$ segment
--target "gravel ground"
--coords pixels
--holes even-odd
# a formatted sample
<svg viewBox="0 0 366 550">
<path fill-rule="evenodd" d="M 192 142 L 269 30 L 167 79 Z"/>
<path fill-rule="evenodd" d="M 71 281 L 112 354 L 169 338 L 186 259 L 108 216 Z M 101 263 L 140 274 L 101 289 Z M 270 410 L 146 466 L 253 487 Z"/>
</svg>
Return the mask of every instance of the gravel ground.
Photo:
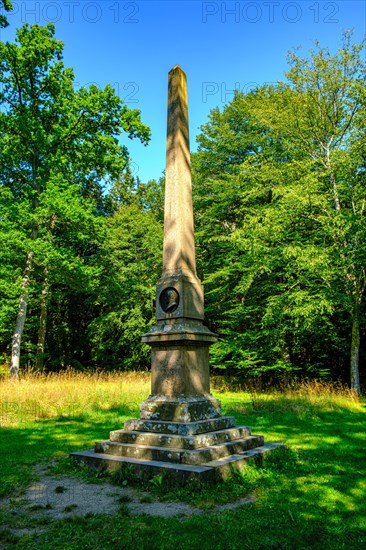
<svg viewBox="0 0 366 550">
<path fill-rule="evenodd" d="M 74 478 L 50 475 L 46 466 L 36 466 L 36 472 L 38 480 L 32 483 L 20 497 L 0 499 L 0 506 L 16 515 L 23 515 L 27 513 L 33 517 L 38 516 L 47 517 L 53 520 L 60 520 L 67 517 L 84 516 L 88 514 L 115 514 L 122 505 L 127 506 L 130 515 L 135 516 L 143 514 L 152 516 L 169 517 L 177 516 L 182 517 L 206 513 L 207 511 L 180 502 L 164 502 L 153 500 L 150 494 L 136 488 L 114 486 L 108 482 L 98 483 L 90 483 Z M 210 512 L 219 512 L 229 509 L 234 509 L 253 501 L 255 499 L 247 498 L 236 502 L 217 506 L 210 508 Z M 46 529 L 38 527 L 15 529 L 0 524 L 0 529 L 8 529 L 13 533 L 18 536 L 28 533 L 39 532 Z"/>
</svg>

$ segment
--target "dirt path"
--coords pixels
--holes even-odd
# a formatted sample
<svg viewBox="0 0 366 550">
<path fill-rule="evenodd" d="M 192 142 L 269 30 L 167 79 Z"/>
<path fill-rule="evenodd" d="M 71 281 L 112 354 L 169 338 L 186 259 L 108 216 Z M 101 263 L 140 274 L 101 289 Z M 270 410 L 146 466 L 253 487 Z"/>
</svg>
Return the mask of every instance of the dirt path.
<svg viewBox="0 0 366 550">
<path fill-rule="evenodd" d="M 54 520 L 60 520 L 68 517 L 83 516 L 93 514 L 113 514 L 118 512 L 121 506 L 125 506 L 129 514 L 133 516 L 144 514 L 152 516 L 169 517 L 177 516 L 184 517 L 208 512 L 199 508 L 178 502 L 162 502 L 158 500 L 154 500 L 151 494 L 136 488 L 115 486 L 106 481 L 102 483 L 91 483 L 75 478 L 57 476 L 49 474 L 48 467 L 38 465 L 35 469 L 38 479 L 30 485 L 22 496 L 14 498 L 9 497 L 0 500 L 0 506 L 16 515 L 23 516 L 27 513 L 31 517 L 42 517 Z M 235 509 L 254 500 L 247 498 L 235 502 L 210 508 L 210 512 L 219 512 L 229 509 Z M 6 525 L 0 525 L 0 529 L 8 529 L 15 535 L 19 536 L 28 533 L 41 532 L 39 527 L 25 527 L 21 529 L 16 529 Z"/>
</svg>

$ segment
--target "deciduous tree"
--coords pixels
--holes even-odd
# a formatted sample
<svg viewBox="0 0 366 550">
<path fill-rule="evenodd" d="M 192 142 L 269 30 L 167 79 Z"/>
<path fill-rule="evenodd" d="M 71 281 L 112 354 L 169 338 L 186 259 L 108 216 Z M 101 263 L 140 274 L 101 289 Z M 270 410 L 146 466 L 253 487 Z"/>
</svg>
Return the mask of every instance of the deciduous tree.
<svg viewBox="0 0 366 550">
<path fill-rule="evenodd" d="M 364 44 L 352 44 L 350 32 L 344 34 L 342 46 L 335 55 L 317 45 L 307 58 L 291 53 L 288 80 L 271 87 L 262 87 L 249 94 L 238 93 L 222 112 L 214 109 L 198 140 L 200 149 L 193 157 L 199 250 L 205 266 L 206 298 L 210 317 L 217 329 L 228 336 L 213 347 L 218 365 L 229 365 L 255 373 L 271 369 L 299 370 L 314 375 L 330 374 L 336 377 L 343 373 L 336 365 L 348 355 L 351 359 L 351 385 L 356 392 L 360 391 L 358 365 L 362 303 L 365 289 L 366 243 L 364 215 L 366 195 L 365 186 L 365 65 L 362 53 Z M 348 331 L 350 353 L 345 351 L 344 344 L 347 332 L 347 315 L 351 322 Z"/>
<path fill-rule="evenodd" d="M 24 264 L 19 282 L 20 298 L 13 337 L 11 372 L 16 377 L 19 370 L 20 346 L 26 315 L 30 287 L 36 274 L 41 280 L 42 289 L 40 343 L 42 348 L 45 302 L 53 275 L 60 267 L 70 271 L 70 264 L 83 264 L 83 255 L 78 248 L 81 242 L 93 242 L 92 235 L 96 223 L 85 223 L 85 217 L 96 218 L 101 209 L 103 185 L 118 178 L 128 164 L 128 150 L 117 141 L 123 131 L 131 138 L 139 138 L 145 145 L 149 139 L 149 129 L 141 121 L 139 111 L 129 109 L 108 84 L 103 90 L 94 85 L 75 90 L 73 70 L 63 67 L 63 44 L 55 38 L 55 27 L 51 23 L 45 27 L 25 25 L 18 30 L 15 43 L 0 43 L 0 106 L 0 185 L 6 192 L 5 199 L 9 201 L 9 192 L 20 213 L 17 229 L 22 234 L 22 241 L 17 250 L 17 266 Z M 16 226 L 16 219 L 8 212 L 6 223 L 9 228 Z M 72 238 L 71 226 L 78 228 L 75 241 L 66 241 Z M 70 263 L 66 258 L 72 254 L 75 260 Z M 66 257 L 61 260 L 66 249 Z"/>
</svg>

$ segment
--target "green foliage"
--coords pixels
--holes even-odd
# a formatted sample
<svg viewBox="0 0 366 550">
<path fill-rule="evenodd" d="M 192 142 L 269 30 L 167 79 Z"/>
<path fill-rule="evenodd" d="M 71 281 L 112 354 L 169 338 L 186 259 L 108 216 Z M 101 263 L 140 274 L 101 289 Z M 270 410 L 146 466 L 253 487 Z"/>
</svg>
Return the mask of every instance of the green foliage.
<svg viewBox="0 0 366 550">
<path fill-rule="evenodd" d="M 151 131 L 141 122 L 139 110 L 130 110 L 114 92 L 110 85 L 100 90 L 95 85 L 75 90 L 73 71 L 62 64 L 63 44 L 55 38 L 55 27 L 51 23 L 45 27 L 25 25 L 18 29 L 15 43 L 0 43 L 0 167 L 0 239 L 4 245 L 1 249 L 0 288 L 0 329 L 1 349 L 6 350 L 9 345 L 22 283 L 25 258 L 32 255 L 28 316 L 24 341 L 33 361 L 40 342 L 40 326 L 48 326 L 48 341 L 42 355 L 54 368 L 90 358 L 86 338 L 80 338 L 90 320 L 88 305 L 93 303 L 92 296 L 103 268 L 98 263 L 100 244 L 104 237 L 104 187 L 119 178 L 129 168 L 128 148 L 119 144 L 118 137 L 123 131 L 131 138 L 138 138 L 146 145 Z M 76 308 L 83 312 L 77 319 Z"/>
<path fill-rule="evenodd" d="M 350 380 L 344 365 L 361 352 L 355 334 L 365 334 L 363 319 L 366 264 L 364 209 L 366 204 L 364 119 L 366 115 L 364 44 L 351 44 L 351 33 L 345 33 L 342 46 L 334 56 L 319 46 L 306 59 L 290 53 L 288 81 L 272 87 L 262 87 L 248 94 L 238 93 L 222 111 L 213 110 L 198 139 L 198 152 L 193 156 L 198 262 L 204 280 L 208 323 L 222 338 L 213 348 L 213 366 L 246 376 L 281 377 L 294 374 Z"/>
<path fill-rule="evenodd" d="M 154 317 L 153 301 L 155 297 L 155 284 L 160 274 L 163 232 L 161 224 L 151 212 L 145 212 L 137 205 L 132 204 L 120 207 L 108 221 L 106 234 L 101 246 L 99 262 L 102 267 L 98 290 L 95 294 L 95 306 L 99 314 L 90 322 L 88 329 L 93 361 L 103 364 L 104 368 L 111 366 L 140 369 L 149 367 L 150 348 L 141 345 L 141 329 L 147 329 L 152 324 Z"/>
<path fill-rule="evenodd" d="M 164 471 L 162 473 L 155 475 L 151 480 L 150 478 L 149 483 L 155 487 L 155 488 L 160 489 L 164 486 L 165 480 L 166 475 Z"/>
<path fill-rule="evenodd" d="M 128 485 L 129 483 L 133 483 L 137 481 L 138 477 L 136 475 L 134 468 L 132 464 L 122 464 L 119 469 L 112 472 L 111 477 L 113 483 L 124 487 Z"/>
<path fill-rule="evenodd" d="M 180 500 L 199 508 L 201 513 L 186 517 L 157 517 L 126 515 L 128 503 L 118 513 L 83 516 L 80 507 L 77 518 L 44 523 L 42 530 L 14 538 L 14 531 L 39 526 L 44 518 L 20 511 L 13 501 L 0 507 L 0 524 L 8 526 L 0 534 L 2 543 L 21 548 L 70 548 L 70 543 L 78 547 L 116 548 L 121 545 L 121 531 L 127 548 L 137 543 L 142 547 L 150 548 L 152 539 L 155 547 L 212 548 L 212 532 L 215 532 L 215 546 L 243 548 L 243 542 L 253 548 L 274 547 L 293 548 L 316 549 L 360 548 L 364 545 L 366 532 L 365 515 L 366 491 L 363 441 L 365 418 L 364 402 L 352 401 L 347 394 L 326 385 L 310 384 L 294 392 L 256 394 L 254 409 L 250 393 L 220 393 L 225 413 L 235 416 L 237 424 L 250 424 L 254 433 L 264 433 L 267 440 L 286 442 L 287 446 L 267 454 L 262 467 L 250 466 L 241 473 L 234 473 L 230 480 L 211 486 L 191 483 L 174 489 L 164 484 L 160 489 L 149 483 L 142 485 L 148 495 L 143 501 Z M 71 451 L 89 447 L 96 440 L 105 438 L 109 431 L 131 415 L 113 416 L 112 411 L 116 397 L 112 378 L 99 406 L 86 412 L 83 401 L 75 399 L 71 415 L 69 404 L 60 402 L 60 396 L 65 396 L 71 385 L 77 397 L 85 393 L 86 377 L 63 377 L 55 375 L 43 379 L 43 387 L 39 386 L 38 378 L 24 380 L 22 394 L 14 396 L 14 385 L 9 380 L 1 388 L 3 400 L 8 403 L 8 413 L 1 418 L 5 435 L 2 451 L 2 495 L 14 497 L 34 478 L 33 467 L 36 462 L 56 464 L 50 472 L 60 476 L 59 486 L 64 486 L 62 476 L 75 477 L 79 475 L 74 464 L 64 457 Z M 23 393 L 28 384 L 33 384 L 37 395 L 46 396 L 49 411 L 58 410 L 58 415 L 34 418 Z M 89 384 L 89 396 L 93 398 L 99 380 L 96 376 Z M 128 401 L 132 387 L 119 392 L 119 398 Z M 119 481 L 130 480 L 131 471 L 123 470 Z"/>
<path fill-rule="evenodd" d="M 5 11 L 9 11 L 12 10 L 12 5 L 10 1 L 11 0 L 0 0 L 0 2 Z M 6 18 L 6 16 L 1 13 L 0 16 L 0 28 L 2 28 L 7 27 L 9 23 L 8 22 Z M 1 10 L 1 6 L 0 4 L 0 8 Z"/>
<path fill-rule="evenodd" d="M 334 54 L 317 44 L 307 57 L 290 52 L 287 80 L 246 94 L 238 92 L 225 108 L 212 110 L 198 137 L 198 152 L 192 155 L 196 245 L 198 274 L 205 284 L 205 308 L 207 323 L 221 338 L 211 349 L 211 365 L 218 372 L 238 376 L 243 380 L 260 377 L 264 383 L 304 377 L 349 381 L 348 364 L 352 362 L 352 386 L 356 388 L 354 374 L 365 361 L 365 209 L 366 141 L 364 120 L 366 115 L 365 72 L 362 44 L 353 44 L 351 33 L 345 32 L 340 49 Z M 68 366 L 137 369 L 148 368 L 149 348 L 141 344 L 140 336 L 153 323 L 155 286 L 160 273 L 165 178 L 144 183 L 132 174 L 127 148 L 119 146 L 118 137 L 122 131 L 146 144 L 150 135 L 137 110 L 129 110 L 107 85 L 103 91 L 94 86 L 74 91 L 72 70 L 63 67 L 63 44 L 55 38 L 55 27 L 25 26 L 18 31 L 16 44 L 0 44 L 0 79 L 2 83 L 0 125 L 0 350 L 6 361 L 24 276 L 25 257 L 33 253 L 27 320 L 23 340 L 23 363 L 40 363 L 53 370 Z M 47 329 L 44 350 L 39 350 L 40 328 L 45 317 Z"/>
</svg>

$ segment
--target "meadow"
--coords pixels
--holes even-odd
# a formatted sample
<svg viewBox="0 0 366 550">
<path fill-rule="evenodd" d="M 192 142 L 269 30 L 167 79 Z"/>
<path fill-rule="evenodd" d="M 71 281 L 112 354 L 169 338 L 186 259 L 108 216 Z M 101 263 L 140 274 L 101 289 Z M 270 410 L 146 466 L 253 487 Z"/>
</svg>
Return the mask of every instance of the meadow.
<svg viewBox="0 0 366 550">
<path fill-rule="evenodd" d="M 214 379 L 212 393 L 221 400 L 224 414 L 235 416 L 238 425 L 250 425 L 253 433 L 263 434 L 266 440 L 286 443 L 285 451 L 269 455 L 262 467 L 251 465 L 243 472 L 213 486 L 196 487 L 192 485 L 175 489 L 161 482 L 145 486 L 153 499 L 186 501 L 204 509 L 205 514 L 184 518 L 166 518 L 129 515 L 123 505 L 119 513 L 111 515 L 99 514 L 48 522 L 39 534 L 14 535 L 17 527 L 31 525 L 35 519 L 18 513 L 0 499 L 0 547 L 33 549 L 124 548 L 148 549 L 197 548 L 233 549 L 240 548 L 263 549 L 360 549 L 366 547 L 366 402 L 344 388 L 317 382 L 301 383 L 297 387 L 268 392 L 241 388 L 236 391 L 220 379 Z M 91 448 L 96 440 L 107 439 L 110 430 L 121 428 L 125 419 L 139 417 L 139 403 L 149 394 L 149 373 L 84 374 L 68 371 L 63 373 L 46 375 L 27 373 L 18 382 L 3 378 L 0 383 L 1 469 L 0 497 L 17 497 L 35 477 L 34 465 L 49 463 L 60 475 L 96 477 L 93 472 L 79 471 L 67 456 L 72 451 Z M 236 509 L 218 513 L 212 510 L 216 503 L 233 501 L 246 496 L 252 496 L 254 501 Z M 100 483 L 118 482 L 116 479 L 99 479 Z"/>
</svg>

